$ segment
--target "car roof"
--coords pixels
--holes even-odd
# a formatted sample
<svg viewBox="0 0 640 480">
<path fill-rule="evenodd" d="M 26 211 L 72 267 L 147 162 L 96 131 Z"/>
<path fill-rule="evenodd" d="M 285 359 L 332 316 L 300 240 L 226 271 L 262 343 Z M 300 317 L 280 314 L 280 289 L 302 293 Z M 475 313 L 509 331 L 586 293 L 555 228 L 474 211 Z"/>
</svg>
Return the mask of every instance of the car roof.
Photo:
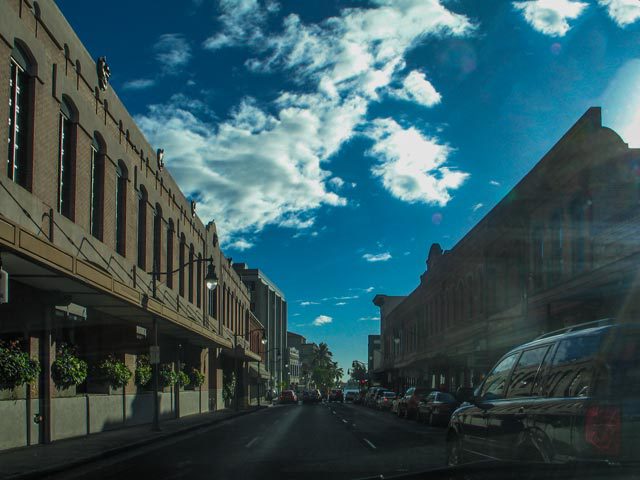
<svg viewBox="0 0 640 480">
<path fill-rule="evenodd" d="M 527 343 L 518 346 L 509 351 L 506 355 L 533 347 L 545 345 L 569 338 L 575 338 L 583 336 L 596 335 L 602 335 L 611 330 L 630 329 L 640 330 L 640 323 L 612 323 L 614 324 L 603 325 L 584 328 L 579 328 L 580 324 L 575 326 L 576 330 L 561 331 L 553 336 L 553 332 L 547 336 L 542 336 Z"/>
</svg>

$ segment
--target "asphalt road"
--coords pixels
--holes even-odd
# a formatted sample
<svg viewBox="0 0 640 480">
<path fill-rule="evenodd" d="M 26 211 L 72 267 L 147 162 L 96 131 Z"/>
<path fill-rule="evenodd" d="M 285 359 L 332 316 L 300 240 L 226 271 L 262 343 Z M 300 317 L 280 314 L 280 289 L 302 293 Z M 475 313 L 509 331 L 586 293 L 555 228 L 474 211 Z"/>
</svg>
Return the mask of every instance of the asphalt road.
<svg viewBox="0 0 640 480">
<path fill-rule="evenodd" d="M 174 479 L 304 479 L 354 479 L 382 474 L 388 475 L 427 470 L 444 465 L 444 429 L 429 427 L 414 421 L 401 419 L 390 413 L 376 411 L 357 405 L 332 403 L 313 405 L 278 405 L 213 426 L 185 436 L 181 436 L 117 457 L 92 464 L 56 477 L 61 478 L 123 479 L 129 478 Z"/>
</svg>

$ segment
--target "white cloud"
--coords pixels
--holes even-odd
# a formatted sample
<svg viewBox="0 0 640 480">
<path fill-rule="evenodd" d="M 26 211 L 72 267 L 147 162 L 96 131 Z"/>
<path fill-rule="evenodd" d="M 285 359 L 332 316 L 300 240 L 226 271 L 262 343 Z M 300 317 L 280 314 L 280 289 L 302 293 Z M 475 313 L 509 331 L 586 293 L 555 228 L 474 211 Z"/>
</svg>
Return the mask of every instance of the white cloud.
<svg viewBox="0 0 640 480">
<path fill-rule="evenodd" d="M 328 183 L 337 189 L 341 188 L 346 183 L 339 177 L 334 177 L 330 179 Z"/>
<path fill-rule="evenodd" d="M 392 256 L 389 252 L 383 252 L 385 253 L 375 254 L 371 254 L 367 253 L 362 256 L 363 260 L 364 259 L 368 262 L 384 262 L 389 260 L 393 257 Z"/>
<path fill-rule="evenodd" d="M 415 102 L 424 106 L 431 107 L 441 102 L 441 95 L 437 92 L 435 88 L 426 78 L 425 74 L 413 69 L 405 78 L 401 89 L 391 89 L 390 92 L 393 97 Z"/>
<path fill-rule="evenodd" d="M 478 203 L 474 205 L 473 204 L 472 210 L 475 212 L 485 206 L 484 205 L 483 203 Z"/>
<path fill-rule="evenodd" d="M 501 186 L 501 183 L 495 180 L 490 180 L 490 185 L 495 186 Z"/>
<path fill-rule="evenodd" d="M 380 319 L 380 317 L 378 316 L 372 316 L 368 317 L 361 317 L 357 320 L 362 321 L 379 321 Z"/>
<path fill-rule="evenodd" d="M 332 323 L 332 317 L 324 315 L 320 315 L 314 319 L 312 323 L 315 326 L 321 326 Z"/>
<path fill-rule="evenodd" d="M 301 301 L 300 304 L 301 306 L 318 305 L 319 305 L 319 302 L 309 301 Z"/>
<path fill-rule="evenodd" d="M 152 87 L 156 83 L 154 79 L 136 79 L 130 80 L 125 82 L 122 87 L 125 90 L 140 90 Z"/>
<path fill-rule="evenodd" d="M 571 0 L 529 0 L 525 1 L 513 2 L 514 8 L 522 12 L 526 21 L 536 30 L 544 34 L 551 36 L 564 36 L 570 28 L 568 20 L 573 20 L 579 17 L 588 5 L 587 3 Z"/>
<path fill-rule="evenodd" d="M 242 238 L 239 238 L 234 241 L 228 244 L 228 247 L 239 251 L 243 251 L 251 248 L 255 245 L 254 244 Z"/>
<path fill-rule="evenodd" d="M 426 137 L 413 126 L 405 129 L 392 119 L 374 119 L 368 135 L 377 142 L 368 153 L 377 157 L 379 161 L 371 170 L 374 176 L 381 178 L 383 185 L 394 197 L 410 203 L 419 202 L 444 206 L 451 200 L 450 190 L 458 189 L 469 177 L 468 173 L 452 170 L 444 165 L 452 149 L 439 143 L 437 139 Z"/>
<path fill-rule="evenodd" d="M 215 50 L 227 46 L 241 45 L 255 53 L 246 66 L 255 70 L 281 72 L 306 92 L 285 91 L 277 98 L 262 106 L 247 98 L 240 103 L 226 120 L 215 124 L 201 112 L 188 107 L 194 100 L 184 98 L 150 106 L 147 112 L 136 119 L 151 143 L 165 148 L 166 164 L 186 195 L 199 197 L 199 213 L 204 220 L 215 219 L 223 245 L 240 236 L 258 232 L 268 224 L 298 229 L 310 229 L 314 212 L 322 206 L 344 206 L 348 201 L 336 192 L 337 184 L 325 166 L 334 154 L 366 124 L 368 105 L 378 99 L 378 90 L 387 87 L 404 67 L 406 53 L 425 38 L 467 34 L 474 29 L 468 18 L 451 12 L 436 0 L 373 0 L 367 7 L 342 9 L 339 15 L 317 24 L 305 23 L 296 15 L 286 17 L 279 33 L 266 36 L 262 27 L 277 6 L 274 2 L 250 0 L 223 0 L 220 4 L 222 27 L 205 42 L 205 47 Z M 162 35 L 157 57 L 173 72 L 190 60 L 190 51 L 187 42 L 179 35 Z"/>
<path fill-rule="evenodd" d="M 341 306 L 346 305 L 346 302 L 338 302 L 334 305 L 337 306 Z"/>
<path fill-rule="evenodd" d="M 368 293 L 369 293 L 373 291 L 374 289 L 374 287 L 369 287 L 363 290 Z"/>
<path fill-rule="evenodd" d="M 156 53 L 155 57 L 163 66 L 164 73 L 176 73 L 190 61 L 192 55 L 190 47 L 186 39 L 180 34 L 167 33 L 160 36 L 153 49 Z"/>
<path fill-rule="evenodd" d="M 609 15 L 620 27 L 624 27 L 637 21 L 640 17 L 640 1 L 636 0 L 598 0 L 598 2 L 601 6 L 606 7 Z"/>
<path fill-rule="evenodd" d="M 204 48 L 214 51 L 226 47 L 231 47 L 257 43 L 264 39 L 264 34 L 262 29 L 270 14 L 276 12 L 280 6 L 274 1 L 261 2 L 257 0 L 219 0 L 220 15 L 217 17 L 221 27 L 219 32 L 205 40 L 203 44 Z"/>
</svg>

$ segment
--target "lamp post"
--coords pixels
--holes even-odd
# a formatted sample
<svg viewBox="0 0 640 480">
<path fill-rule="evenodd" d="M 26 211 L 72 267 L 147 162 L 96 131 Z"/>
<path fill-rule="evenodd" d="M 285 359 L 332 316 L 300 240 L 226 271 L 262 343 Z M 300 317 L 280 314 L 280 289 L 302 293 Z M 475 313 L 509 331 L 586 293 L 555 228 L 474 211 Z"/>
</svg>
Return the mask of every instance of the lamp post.
<svg viewBox="0 0 640 480">
<path fill-rule="evenodd" d="M 208 259 L 198 258 L 192 260 L 174 270 L 163 272 L 158 271 L 157 257 L 154 261 L 154 270 L 146 273 L 152 276 L 152 297 L 157 300 L 157 277 L 160 275 L 166 275 L 175 273 L 193 263 L 200 263 L 208 261 L 207 273 L 205 277 L 205 284 L 207 289 L 211 291 L 217 287 L 218 283 L 218 278 L 215 271 L 215 266 L 213 263 L 213 257 L 209 257 Z M 157 317 L 153 316 L 153 355 L 150 355 L 150 359 L 154 357 L 152 362 L 153 374 L 154 406 L 154 411 L 152 427 L 153 431 L 160 431 L 159 420 L 159 401 L 158 397 L 159 389 L 159 355 L 158 334 Z"/>
<path fill-rule="evenodd" d="M 260 343 L 263 345 L 267 344 L 266 332 L 265 328 L 261 327 L 261 328 L 252 329 L 247 333 L 247 337 L 250 342 L 251 334 L 258 331 L 262 331 L 262 337 Z M 260 361 L 258 361 L 258 375 L 259 379 L 257 385 L 258 390 L 257 395 L 258 406 L 260 406 L 260 385 L 261 381 L 260 372 Z M 258 354 L 260 354 L 259 350 L 258 346 Z"/>
</svg>

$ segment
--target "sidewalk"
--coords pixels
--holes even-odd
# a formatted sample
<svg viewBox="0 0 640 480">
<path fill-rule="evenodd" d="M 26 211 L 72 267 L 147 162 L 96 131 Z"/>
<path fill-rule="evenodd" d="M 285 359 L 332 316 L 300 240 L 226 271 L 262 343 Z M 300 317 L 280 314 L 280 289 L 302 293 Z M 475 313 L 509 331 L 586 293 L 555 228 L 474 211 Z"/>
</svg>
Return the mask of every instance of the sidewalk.
<svg viewBox="0 0 640 480">
<path fill-rule="evenodd" d="M 152 432 L 150 423 L 143 425 L 57 441 L 47 445 L 37 445 L 0 452 L 0 480 L 37 478 L 61 472 L 65 470 L 132 450 L 177 435 L 222 422 L 226 420 L 254 412 L 267 406 L 254 406 L 237 412 L 229 410 L 225 410 L 195 415 L 161 422 L 161 432 Z"/>
</svg>

